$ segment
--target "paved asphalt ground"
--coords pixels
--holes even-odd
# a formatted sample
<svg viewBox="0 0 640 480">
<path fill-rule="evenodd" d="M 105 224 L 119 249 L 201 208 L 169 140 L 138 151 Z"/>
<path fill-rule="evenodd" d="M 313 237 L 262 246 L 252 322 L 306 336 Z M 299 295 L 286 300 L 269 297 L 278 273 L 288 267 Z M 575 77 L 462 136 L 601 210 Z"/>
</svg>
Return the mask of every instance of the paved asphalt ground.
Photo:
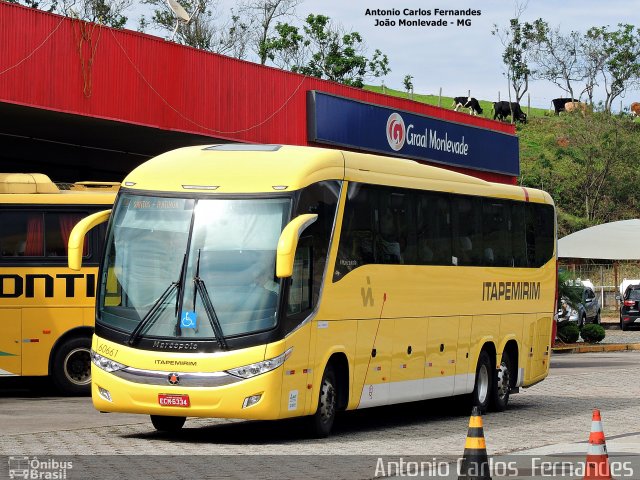
<svg viewBox="0 0 640 480">
<path fill-rule="evenodd" d="M 170 458 L 172 468 L 190 468 L 208 478 L 247 478 L 242 475 L 236 477 L 223 465 L 217 472 L 193 463 L 193 456 L 203 455 L 232 456 L 231 464 L 261 465 L 261 475 L 255 478 L 300 478 L 299 461 L 291 460 L 291 455 L 304 455 L 311 472 L 326 471 L 316 478 L 374 478 L 374 474 L 363 474 L 361 470 L 342 475 L 326 474 L 327 465 L 338 466 L 348 458 L 351 466 L 366 456 L 458 456 L 462 454 L 467 433 L 468 412 L 449 400 L 424 402 L 345 413 L 338 419 L 334 435 L 324 440 L 308 439 L 301 421 L 261 422 L 198 419 L 188 420 L 181 435 L 173 437 L 157 433 L 146 416 L 103 414 L 94 411 L 89 398 L 66 398 L 51 396 L 46 388 L 26 389 L 29 383 L 22 379 L 0 381 L 0 455 L 46 456 L 59 455 L 118 455 L 111 458 L 114 465 L 129 464 L 136 458 L 157 459 Z M 543 382 L 512 397 L 509 410 L 502 413 L 490 413 L 483 417 L 488 454 L 586 452 L 593 408 L 601 408 L 610 454 L 619 452 L 640 453 L 640 352 L 585 354 L 554 354 L 550 376 Z M 164 467 L 155 474 L 139 478 L 200 478 L 196 475 L 162 477 L 161 473 L 172 472 Z M 93 478 L 138 478 L 133 470 L 128 470 L 123 474 Z M 269 472 L 275 467 L 286 469 L 273 476 Z M 142 459 L 139 471 L 149 471 Z M 0 479 L 4 473 L 0 464 Z"/>
</svg>

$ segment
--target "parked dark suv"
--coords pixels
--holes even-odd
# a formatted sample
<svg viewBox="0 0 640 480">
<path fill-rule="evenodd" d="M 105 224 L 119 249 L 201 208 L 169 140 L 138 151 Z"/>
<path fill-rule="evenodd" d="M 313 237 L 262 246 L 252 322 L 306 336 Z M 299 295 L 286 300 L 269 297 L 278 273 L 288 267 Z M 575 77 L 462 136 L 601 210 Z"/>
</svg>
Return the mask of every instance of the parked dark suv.
<svg viewBox="0 0 640 480">
<path fill-rule="evenodd" d="M 628 286 L 624 293 L 623 297 L 621 298 L 620 313 L 620 326 L 623 331 L 628 330 L 629 326 L 634 325 L 640 326 L 640 284 L 634 284 Z"/>
</svg>

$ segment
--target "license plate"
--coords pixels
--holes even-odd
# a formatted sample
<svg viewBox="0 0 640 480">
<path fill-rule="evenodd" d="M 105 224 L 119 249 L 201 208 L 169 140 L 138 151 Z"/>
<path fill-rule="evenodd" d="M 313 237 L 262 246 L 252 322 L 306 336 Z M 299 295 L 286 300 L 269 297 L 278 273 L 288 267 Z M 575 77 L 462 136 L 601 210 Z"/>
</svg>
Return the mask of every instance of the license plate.
<svg viewBox="0 0 640 480">
<path fill-rule="evenodd" d="M 163 406 L 178 407 L 190 407 L 189 395 L 183 394 L 159 394 L 158 399 L 159 405 Z"/>
</svg>

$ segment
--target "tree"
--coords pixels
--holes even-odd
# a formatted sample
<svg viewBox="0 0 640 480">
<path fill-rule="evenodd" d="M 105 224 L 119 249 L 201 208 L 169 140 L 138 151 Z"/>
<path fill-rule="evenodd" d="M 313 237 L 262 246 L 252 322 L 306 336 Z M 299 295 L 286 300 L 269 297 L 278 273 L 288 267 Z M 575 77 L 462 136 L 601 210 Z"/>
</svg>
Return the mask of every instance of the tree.
<svg viewBox="0 0 640 480">
<path fill-rule="evenodd" d="M 250 26 L 243 22 L 240 16 L 233 9 L 229 18 L 219 23 L 213 20 L 218 17 L 218 5 L 217 0 L 181 0 L 181 4 L 190 15 L 191 19 L 186 25 L 181 25 L 177 30 L 175 39 L 178 43 L 213 52 L 233 56 L 237 58 L 244 58 L 247 54 Z M 176 16 L 164 0 L 143 0 L 144 3 L 151 5 L 154 9 L 150 24 L 168 34 L 173 32 L 176 24 Z M 141 27 L 150 22 L 143 18 L 140 23 Z"/>
<path fill-rule="evenodd" d="M 403 82 L 404 86 L 407 93 L 408 94 L 412 93 L 414 88 L 412 80 L 413 80 L 413 76 L 408 74 L 404 76 Z"/>
<path fill-rule="evenodd" d="M 371 59 L 367 58 L 364 41 L 358 32 L 347 32 L 341 26 L 333 24 L 327 16 L 310 14 L 306 19 L 301 32 L 299 28 L 288 24 L 279 23 L 276 27 L 277 37 L 271 37 L 264 43 L 268 48 L 267 56 L 277 64 L 287 63 L 290 70 L 306 75 L 326 79 L 361 88 L 366 78 L 385 76 L 390 72 L 388 57 L 379 50 L 375 50 Z"/>
<path fill-rule="evenodd" d="M 252 25 L 252 30 L 251 43 L 255 51 L 259 58 L 261 64 L 265 64 L 270 57 L 269 54 L 273 45 L 267 41 L 272 36 L 278 22 L 277 20 L 293 16 L 296 8 L 303 0 L 249 0 L 238 8 L 243 17 L 248 17 L 250 20 L 245 20 L 245 24 Z"/>
<path fill-rule="evenodd" d="M 502 29 L 495 23 L 491 33 L 499 38 L 504 48 L 502 56 L 502 60 L 507 69 L 507 75 L 510 88 L 513 88 L 517 102 L 520 102 L 525 93 L 528 91 L 529 81 L 533 73 L 529 66 L 531 62 L 531 54 L 530 43 L 533 38 L 534 28 L 533 24 L 527 23 L 521 23 L 520 18 L 526 7 L 526 3 L 515 2 L 515 17 L 509 20 L 509 27 Z"/>
<path fill-rule="evenodd" d="M 584 71 L 582 63 L 581 50 L 582 37 L 578 32 L 572 31 L 564 36 L 558 27 L 551 29 L 544 20 L 538 18 L 532 25 L 530 46 L 533 58 L 537 68 L 535 77 L 549 81 L 555 84 L 568 94 L 571 98 L 575 97 L 573 83 L 584 80 Z"/>
<path fill-rule="evenodd" d="M 7 2 L 19 4 L 49 12 L 59 14 L 89 22 L 102 24 L 115 28 L 124 28 L 127 21 L 127 17 L 123 15 L 126 10 L 130 8 L 132 4 L 132 0 L 7 0 Z"/>
<path fill-rule="evenodd" d="M 618 30 L 608 31 L 608 27 L 593 27 L 585 34 L 586 41 L 595 46 L 600 62 L 595 66 L 603 81 L 606 95 L 604 107 L 606 112 L 611 112 L 613 101 L 631 87 L 637 85 L 640 81 L 640 30 L 628 24 L 618 24 Z"/>
<path fill-rule="evenodd" d="M 58 9 L 66 16 L 77 18 L 88 22 L 97 23 L 120 29 L 124 28 L 127 22 L 127 17 L 122 14 L 132 5 L 132 0 L 63 0 Z"/>
</svg>

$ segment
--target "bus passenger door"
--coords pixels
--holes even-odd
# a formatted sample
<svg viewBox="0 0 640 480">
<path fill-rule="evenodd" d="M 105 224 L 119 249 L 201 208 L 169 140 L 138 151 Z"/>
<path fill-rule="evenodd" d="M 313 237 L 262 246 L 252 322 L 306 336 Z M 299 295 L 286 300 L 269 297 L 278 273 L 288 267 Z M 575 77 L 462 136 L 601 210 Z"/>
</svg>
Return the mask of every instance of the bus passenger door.
<svg viewBox="0 0 640 480">
<path fill-rule="evenodd" d="M 426 351 L 425 374 L 425 393 L 424 398 L 439 398 L 453 395 L 456 370 L 456 363 L 458 344 L 459 320 L 458 316 L 450 317 L 429 317 Z"/>
<path fill-rule="evenodd" d="M 21 375 L 21 350 L 22 346 L 21 323 L 21 309 L 0 309 L 0 315 L 2 318 L 2 323 L 0 329 L 0 377 L 4 376 Z"/>
<path fill-rule="evenodd" d="M 391 366 L 390 403 L 397 403 L 421 400 L 424 396 L 425 350 L 427 334 L 427 318 L 422 318 L 395 319 L 395 327 L 393 335 L 393 356 Z"/>
</svg>

